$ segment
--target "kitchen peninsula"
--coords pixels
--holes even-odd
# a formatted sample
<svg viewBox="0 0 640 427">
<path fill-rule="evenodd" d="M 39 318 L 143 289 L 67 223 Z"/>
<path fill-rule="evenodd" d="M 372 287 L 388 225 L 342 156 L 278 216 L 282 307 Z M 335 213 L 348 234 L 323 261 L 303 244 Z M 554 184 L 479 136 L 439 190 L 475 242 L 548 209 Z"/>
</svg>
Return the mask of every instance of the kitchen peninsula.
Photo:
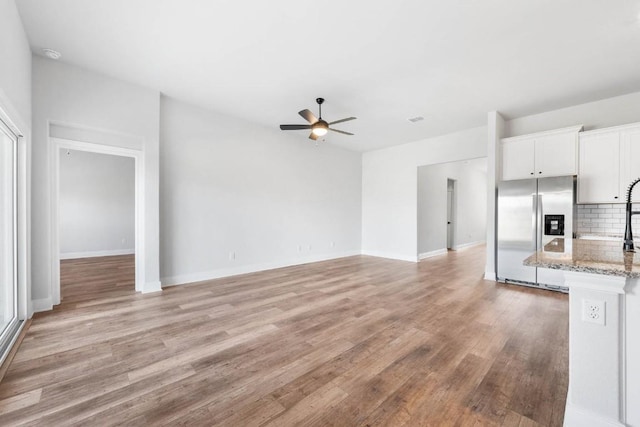
<svg viewBox="0 0 640 427">
<path fill-rule="evenodd" d="M 569 322 L 570 332 L 569 355 L 569 388 L 565 413 L 564 426 L 640 426 L 640 332 L 640 254 L 622 251 L 622 240 L 613 241 L 609 240 L 556 239 L 525 260 L 525 265 L 559 270 L 563 270 L 565 286 L 569 287 Z"/>
</svg>

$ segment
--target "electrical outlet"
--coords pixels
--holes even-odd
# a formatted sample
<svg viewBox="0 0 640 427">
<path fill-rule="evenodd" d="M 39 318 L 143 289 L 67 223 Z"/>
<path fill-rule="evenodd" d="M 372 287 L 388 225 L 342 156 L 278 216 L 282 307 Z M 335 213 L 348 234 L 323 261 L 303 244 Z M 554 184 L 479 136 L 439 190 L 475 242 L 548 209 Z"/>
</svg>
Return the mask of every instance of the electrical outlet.
<svg viewBox="0 0 640 427">
<path fill-rule="evenodd" d="M 605 301 L 600 300 L 596 300 L 582 299 L 582 321 L 587 322 L 593 323 L 605 326 L 606 308 Z"/>
<path fill-rule="evenodd" d="M 234 261 L 236 257 L 236 255 L 234 251 L 233 251 L 229 253 L 229 259 L 230 261 Z"/>
</svg>

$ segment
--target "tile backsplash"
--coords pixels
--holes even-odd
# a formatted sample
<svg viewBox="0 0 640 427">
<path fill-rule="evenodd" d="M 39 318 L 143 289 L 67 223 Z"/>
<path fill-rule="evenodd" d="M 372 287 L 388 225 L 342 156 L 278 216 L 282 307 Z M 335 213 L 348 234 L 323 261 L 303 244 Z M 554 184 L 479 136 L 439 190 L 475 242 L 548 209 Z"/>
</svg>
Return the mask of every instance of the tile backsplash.
<svg viewBox="0 0 640 427">
<path fill-rule="evenodd" d="M 576 232 L 580 235 L 590 234 L 597 235 L 618 236 L 623 237 L 625 229 L 625 220 L 626 216 L 624 204 L 593 204 L 589 205 L 577 205 L 577 225 Z M 640 214 L 632 216 L 632 221 L 634 234 L 640 234 Z M 640 210 L 640 205 L 634 203 L 633 208 L 634 211 Z"/>
</svg>

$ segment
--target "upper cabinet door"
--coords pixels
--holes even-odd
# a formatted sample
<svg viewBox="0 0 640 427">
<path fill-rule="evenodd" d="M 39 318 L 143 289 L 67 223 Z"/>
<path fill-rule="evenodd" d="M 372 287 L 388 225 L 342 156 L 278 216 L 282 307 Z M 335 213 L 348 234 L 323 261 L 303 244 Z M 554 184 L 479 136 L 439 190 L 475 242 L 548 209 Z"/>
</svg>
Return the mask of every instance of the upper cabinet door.
<svg viewBox="0 0 640 427">
<path fill-rule="evenodd" d="M 535 139 L 531 138 L 519 138 L 515 139 L 509 138 L 502 139 L 502 180 L 512 180 L 530 178 L 534 177 L 535 172 L 534 160 L 535 162 Z"/>
<path fill-rule="evenodd" d="M 579 150 L 580 154 L 578 184 L 578 203 L 619 203 L 623 201 L 620 191 L 620 132 L 616 130 L 611 132 L 589 132 L 581 133 L 579 139 Z"/>
<path fill-rule="evenodd" d="M 577 175 L 577 132 L 569 132 L 540 136 L 536 138 L 535 147 L 535 176 L 540 177 L 545 177 L 571 175 Z"/>
<path fill-rule="evenodd" d="M 620 145 L 621 149 L 620 154 L 621 173 L 620 186 L 620 194 L 622 201 L 626 202 L 626 193 L 630 183 L 636 179 L 640 178 L 640 126 L 633 128 L 629 128 L 622 131 L 620 137 Z M 633 203 L 640 203 L 640 183 L 634 187 Z"/>
<path fill-rule="evenodd" d="M 575 175 L 577 171 L 577 154 L 578 134 L 582 128 L 582 125 L 515 137 L 501 139 L 502 159 L 502 180 L 509 180 L 544 177 Z"/>
</svg>

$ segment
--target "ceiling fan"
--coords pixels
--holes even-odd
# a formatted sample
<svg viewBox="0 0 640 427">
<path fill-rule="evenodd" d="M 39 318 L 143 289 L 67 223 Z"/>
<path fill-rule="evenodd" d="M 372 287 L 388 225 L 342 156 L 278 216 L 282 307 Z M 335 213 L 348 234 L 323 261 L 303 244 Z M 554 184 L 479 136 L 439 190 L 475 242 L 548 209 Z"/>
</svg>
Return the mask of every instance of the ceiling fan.
<svg viewBox="0 0 640 427">
<path fill-rule="evenodd" d="M 322 119 L 321 110 L 321 106 L 324 102 L 324 98 L 317 98 L 316 101 L 319 107 L 319 118 L 316 118 L 312 112 L 307 109 L 298 112 L 300 115 L 311 124 L 303 124 L 299 125 L 295 124 L 285 125 L 280 125 L 280 130 L 297 130 L 310 129 L 311 131 L 309 138 L 313 140 L 316 140 L 320 137 L 325 135 L 329 130 L 335 132 L 347 135 L 354 135 L 354 134 L 329 127 L 332 125 L 356 119 L 356 117 L 350 117 L 338 120 L 332 122 L 328 122 Z"/>
</svg>

